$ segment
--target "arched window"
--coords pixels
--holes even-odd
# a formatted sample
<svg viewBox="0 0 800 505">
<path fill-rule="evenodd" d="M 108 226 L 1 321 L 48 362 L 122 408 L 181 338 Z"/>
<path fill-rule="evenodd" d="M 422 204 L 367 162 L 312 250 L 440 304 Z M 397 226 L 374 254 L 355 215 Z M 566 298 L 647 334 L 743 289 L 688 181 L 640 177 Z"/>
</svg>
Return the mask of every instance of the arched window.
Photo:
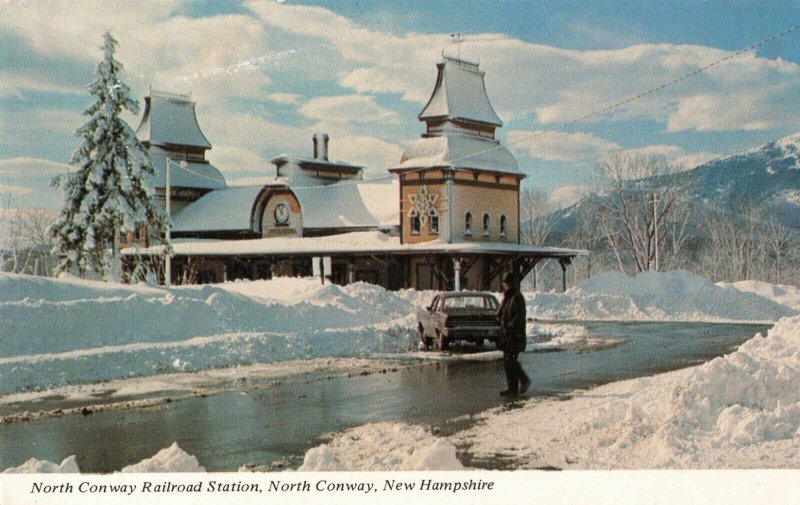
<svg viewBox="0 0 800 505">
<path fill-rule="evenodd" d="M 465 236 L 471 236 L 472 234 L 472 216 L 471 212 L 466 212 L 465 217 L 464 232 Z"/>
<path fill-rule="evenodd" d="M 499 233 L 501 237 L 506 237 L 507 233 L 507 220 L 505 215 L 501 215 L 500 218 L 500 228 Z"/>
<path fill-rule="evenodd" d="M 490 218 L 488 214 L 484 214 L 483 217 L 483 222 L 482 235 L 485 236 L 489 236 L 490 220 Z"/>
<path fill-rule="evenodd" d="M 413 235 L 419 235 L 421 230 L 421 221 L 419 215 L 413 210 L 410 215 L 410 233 Z"/>
<path fill-rule="evenodd" d="M 429 213 L 428 220 L 429 234 L 439 234 L 439 218 L 438 213 L 435 209 L 431 209 Z"/>
</svg>

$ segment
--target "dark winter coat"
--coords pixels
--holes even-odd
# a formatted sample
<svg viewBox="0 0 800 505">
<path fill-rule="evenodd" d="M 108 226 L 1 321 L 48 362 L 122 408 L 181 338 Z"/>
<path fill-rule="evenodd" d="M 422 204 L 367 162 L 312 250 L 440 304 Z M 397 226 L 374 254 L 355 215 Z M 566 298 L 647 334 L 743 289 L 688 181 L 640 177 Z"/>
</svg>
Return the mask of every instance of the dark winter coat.
<svg viewBox="0 0 800 505">
<path fill-rule="evenodd" d="M 498 349 L 508 352 L 518 353 L 524 351 L 527 342 L 526 335 L 526 306 L 524 296 L 517 290 L 510 290 L 505 292 L 503 301 L 499 309 L 497 314 L 500 325 L 500 336 L 497 343 Z"/>
</svg>

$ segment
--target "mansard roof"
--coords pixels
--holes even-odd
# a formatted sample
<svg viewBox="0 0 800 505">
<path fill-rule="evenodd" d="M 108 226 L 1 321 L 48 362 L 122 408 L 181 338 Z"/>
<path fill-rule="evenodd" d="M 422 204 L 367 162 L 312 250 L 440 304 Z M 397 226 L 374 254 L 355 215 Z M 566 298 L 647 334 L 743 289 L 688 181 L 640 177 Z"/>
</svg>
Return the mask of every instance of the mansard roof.
<svg viewBox="0 0 800 505">
<path fill-rule="evenodd" d="M 137 129 L 136 134 L 140 141 L 153 145 L 166 146 L 182 146 L 211 149 L 212 145 L 205 136 L 199 126 L 195 112 L 195 103 L 191 101 L 187 95 L 158 92 L 151 90 L 151 96 L 145 97 L 145 110 L 140 124 Z"/>
<path fill-rule="evenodd" d="M 420 121 L 447 120 L 460 120 L 466 122 L 475 122 L 500 127 L 503 123 L 494 110 L 490 102 L 486 91 L 484 79 L 485 72 L 481 71 L 478 64 L 445 55 L 443 61 L 437 64 L 438 74 L 434 90 L 428 102 L 418 117 Z"/>
</svg>

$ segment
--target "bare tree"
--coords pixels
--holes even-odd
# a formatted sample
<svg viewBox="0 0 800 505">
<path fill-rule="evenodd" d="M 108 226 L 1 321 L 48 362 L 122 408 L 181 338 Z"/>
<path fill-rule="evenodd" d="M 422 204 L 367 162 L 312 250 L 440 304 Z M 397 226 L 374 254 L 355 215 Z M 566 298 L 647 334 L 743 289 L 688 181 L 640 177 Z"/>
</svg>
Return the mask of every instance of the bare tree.
<svg viewBox="0 0 800 505">
<path fill-rule="evenodd" d="M 605 180 L 606 186 L 603 192 L 597 196 L 598 212 L 598 225 L 612 250 L 622 271 L 627 272 L 626 265 L 630 264 L 632 272 L 655 270 L 674 266 L 690 235 L 690 211 L 688 197 L 691 177 L 682 171 L 682 167 L 672 164 L 664 156 L 621 153 L 609 154 L 599 167 L 599 175 Z"/>
<path fill-rule="evenodd" d="M 549 203 L 547 194 L 539 189 L 524 188 L 520 194 L 520 242 L 527 245 L 546 245 L 550 239 L 553 231 L 554 221 L 553 213 L 556 209 Z M 544 264 L 540 263 L 533 268 L 531 280 L 533 289 L 536 289 Z"/>
<path fill-rule="evenodd" d="M 763 249 L 763 254 L 767 268 L 763 275 L 765 279 L 769 279 L 776 283 L 786 282 L 784 276 L 791 267 L 800 246 L 800 240 L 797 233 L 780 223 L 774 216 L 770 215 L 765 219 L 762 230 L 760 243 Z"/>
<path fill-rule="evenodd" d="M 750 280 L 759 277 L 759 273 L 763 268 L 761 237 L 762 229 L 762 209 L 750 201 L 741 201 L 735 213 L 725 209 L 712 209 L 708 211 L 703 223 L 705 233 L 707 237 L 707 244 L 703 259 L 705 274 L 715 280 L 733 281 Z"/>
</svg>

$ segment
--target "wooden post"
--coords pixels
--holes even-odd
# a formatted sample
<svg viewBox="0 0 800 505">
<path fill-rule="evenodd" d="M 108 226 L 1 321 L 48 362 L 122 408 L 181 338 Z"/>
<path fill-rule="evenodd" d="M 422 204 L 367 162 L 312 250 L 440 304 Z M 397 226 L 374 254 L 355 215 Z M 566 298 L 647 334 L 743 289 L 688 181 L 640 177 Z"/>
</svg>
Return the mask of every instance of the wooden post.
<svg viewBox="0 0 800 505">
<path fill-rule="evenodd" d="M 562 270 L 562 292 L 565 292 L 567 283 L 566 278 L 566 273 L 567 263 L 563 258 L 558 260 Z"/>
</svg>

